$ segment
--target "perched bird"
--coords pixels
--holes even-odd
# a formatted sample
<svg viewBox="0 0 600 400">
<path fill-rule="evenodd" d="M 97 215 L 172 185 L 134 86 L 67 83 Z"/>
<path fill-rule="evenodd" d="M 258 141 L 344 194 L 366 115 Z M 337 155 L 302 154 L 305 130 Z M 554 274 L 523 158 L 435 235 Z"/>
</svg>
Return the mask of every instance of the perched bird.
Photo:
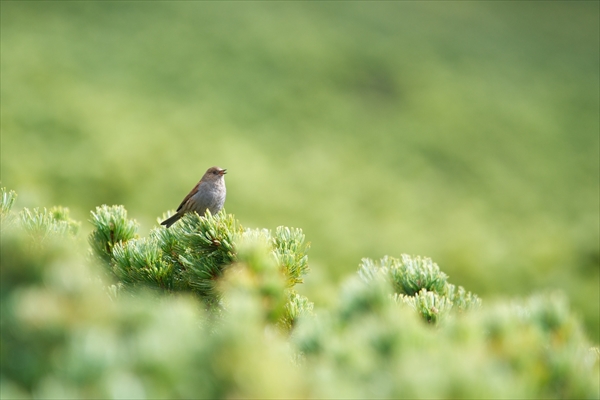
<svg viewBox="0 0 600 400">
<path fill-rule="evenodd" d="M 177 213 L 160 223 L 168 228 L 182 217 L 187 212 L 195 211 L 201 216 L 205 215 L 206 210 L 210 210 L 211 214 L 215 214 L 221 210 L 224 204 L 226 196 L 226 190 L 224 176 L 226 173 L 226 169 L 222 169 L 218 167 L 211 167 L 206 172 L 202 178 L 198 183 L 184 199 L 177 209 Z"/>
</svg>

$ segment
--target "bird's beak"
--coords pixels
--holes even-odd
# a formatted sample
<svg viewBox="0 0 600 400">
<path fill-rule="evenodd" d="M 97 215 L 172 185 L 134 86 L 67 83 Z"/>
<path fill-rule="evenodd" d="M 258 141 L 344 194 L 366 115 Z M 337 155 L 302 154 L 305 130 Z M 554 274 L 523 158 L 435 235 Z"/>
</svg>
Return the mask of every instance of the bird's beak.
<svg viewBox="0 0 600 400">
<path fill-rule="evenodd" d="M 222 169 L 220 172 L 220 175 L 224 175 L 228 172 L 227 171 L 226 169 Z"/>
</svg>

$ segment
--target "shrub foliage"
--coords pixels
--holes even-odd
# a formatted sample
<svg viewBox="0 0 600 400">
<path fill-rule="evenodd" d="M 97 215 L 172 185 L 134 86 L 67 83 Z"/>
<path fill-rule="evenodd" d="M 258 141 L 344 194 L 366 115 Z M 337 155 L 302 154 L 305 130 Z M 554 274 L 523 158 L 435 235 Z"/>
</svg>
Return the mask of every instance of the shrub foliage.
<svg viewBox="0 0 600 400">
<path fill-rule="evenodd" d="M 363 259 L 356 275 L 346 279 L 333 306 L 313 310 L 312 302 L 294 291 L 308 270 L 307 245 L 300 229 L 279 228 L 274 231 L 244 229 L 232 214 L 190 215 L 170 229 L 156 228 L 146 238 L 138 237 L 136 222 L 129 220 L 123 207 L 100 207 L 91 215 L 94 229 L 89 238 L 91 258 L 75 230 L 66 210 L 10 212 L 14 196 L 3 191 L 1 292 L 1 398 L 124 398 L 291 398 L 464 398 L 598 398 L 599 351 L 590 344 L 564 296 L 559 293 L 534 294 L 530 298 L 483 302 L 475 295 L 448 282 L 448 278 L 431 259 L 404 255 L 377 260 Z"/>
</svg>

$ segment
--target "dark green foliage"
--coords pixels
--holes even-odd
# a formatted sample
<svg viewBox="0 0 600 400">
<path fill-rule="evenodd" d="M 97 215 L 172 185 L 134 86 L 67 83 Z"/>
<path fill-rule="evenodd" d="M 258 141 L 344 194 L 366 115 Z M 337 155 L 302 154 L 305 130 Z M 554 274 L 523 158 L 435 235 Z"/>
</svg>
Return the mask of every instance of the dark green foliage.
<svg viewBox="0 0 600 400">
<path fill-rule="evenodd" d="M 134 238 L 135 222 L 127 220 L 125 210 L 121 207 L 102 207 L 91 215 L 96 229 L 90 234 L 90 242 L 96 255 L 104 261 L 120 286 L 128 290 L 142 286 L 172 292 L 190 292 L 200 297 L 210 308 L 221 303 L 221 292 L 219 285 L 226 270 L 234 264 L 245 264 L 251 266 L 247 271 L 252 277 L 253 285 L 258 285 L 259 291 L 265 298 L 268 320 L 289 329 L 305 308 L 309 312 L 312 304 L 292 290 L 295 285 L 302 282 L 302 276 L 308 271 L 308 259 L 305 253 L 308 246 L 304 244 L 304 235 L 300 229 L 281 227 L 277 228 L 273 236 L 269 230 L 245 230 L 234 217 L 223 210 L 214 216 L 208 212 L 202 217 L 195 213 L 188 213 L 180 221 L 169 228 L 160 227 L 153 229 L 147 238 Z M 259 243 L 266 249 L 264 254 L 253 251 L 238 253 L 238 247 L 246 242 Z"/>
<path fill-rule="evenodd" d="M 113 255 L 112 269 L 114 274 L 120 282 L 126 285 L 134 285 L 138 283 L 146 283 L 152 286 L 156 286 L 169 291 L 174 289 L 172 265 L 163 260 L 163 252 L 154 237 L 146 238 L 128 241 L 124 243 L 117 243 L 113 249 Z"/>
<path fill-rule="evenodd" d="M 218 302 L 218 294 L 215 289 L 216 280 L 222 276 L 224 268 L 235 260 L 234 237 L 241 232 L 242 228 L 232 215 L 228 215 L 223 211 L 212 217 L 209 211 L 203 218 L 195 213 L 189 213 L 178 223 L 168 229 L 158 228 L 152 232 L 163 252 L 167 261 L 171 266 L 176 275 L 177 287 L 183 290 L 189 290 L 195 292 L 210 303 Z"/>
<path fill-rule="evenodd" d="M 125 242 L 136 237 L 138 226 L 135 221 L 127 219 L 127 212 L 123 206 L 110 206 L 104 205 L 96 208 L 96 211 L 91 213 L 91 222 L 95 228 L 89 239 L 90 244 L 95 255 L 107 265 L 110 264 L 113 257 L 113 249 L 117 244 Z"/>
</svg>

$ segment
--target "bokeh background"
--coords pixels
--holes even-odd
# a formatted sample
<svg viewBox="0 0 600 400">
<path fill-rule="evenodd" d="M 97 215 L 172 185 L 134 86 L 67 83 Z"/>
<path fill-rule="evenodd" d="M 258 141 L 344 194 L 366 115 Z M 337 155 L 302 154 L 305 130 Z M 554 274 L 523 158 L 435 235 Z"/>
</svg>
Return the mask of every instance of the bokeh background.
<svg viewBox="0 0 600 400">
<path fill-rule="evenodd" d="M 302 290 L 318 305 L 329 302 L 340 280 L 356 270 L 361 258 L 406 253 L 432 257 L 453 281 L 485 298 L 516 296 L 548 289 L 562 289 L 586 323 L 592 341 L 599 343 L 599 2 L 87 2 L 1 2 L 1 185 L 19 192 L 17 207 L 66 205 L 77 220 L 88 221 L 90 211 L 100 204 L 123 204 L 147 234 L 166 210 L 174 209 L 210 165 L 228 168 L 226 209 L 248 227 L 302 227 L 311 243 L 311 271 Z M 89 233 L 91 225 L 84 222 L 82 230 Z"/>
</svg>

